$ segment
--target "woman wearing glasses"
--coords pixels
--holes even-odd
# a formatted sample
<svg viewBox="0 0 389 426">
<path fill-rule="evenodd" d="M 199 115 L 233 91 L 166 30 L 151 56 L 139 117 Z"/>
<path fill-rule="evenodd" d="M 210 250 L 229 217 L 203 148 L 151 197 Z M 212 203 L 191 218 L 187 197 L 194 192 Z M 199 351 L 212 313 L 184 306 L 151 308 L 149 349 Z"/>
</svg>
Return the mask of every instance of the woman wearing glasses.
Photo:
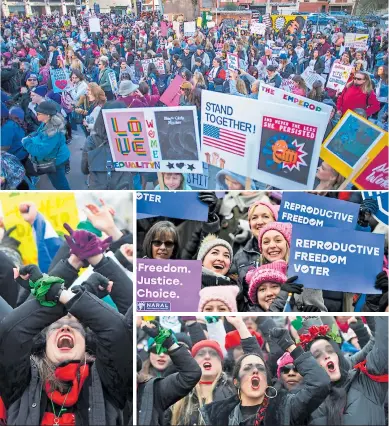
<svg viewBox="0 0 389 426">
<path fill-rule="evenodd" d="M 348 84 L 337 100 L 337 106 L 338 114 L 343 115 L 348 110 L 354 110 L 358 108 L 365 110 L 368 117 L 378 112 L 380 108 L 380 104 L 373 89 L 373 86 L 369 74 L 365 72 L 356 72 L 356 73 L 352 82 Z"/>
</svg>

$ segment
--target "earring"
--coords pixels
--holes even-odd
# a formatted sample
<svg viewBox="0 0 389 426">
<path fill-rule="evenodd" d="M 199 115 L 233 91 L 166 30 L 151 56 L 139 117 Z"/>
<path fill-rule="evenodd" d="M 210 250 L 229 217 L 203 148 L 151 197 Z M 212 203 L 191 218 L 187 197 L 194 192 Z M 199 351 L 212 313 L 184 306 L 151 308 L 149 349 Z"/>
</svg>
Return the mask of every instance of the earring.
<svg viewBox="0 0 389 426">
<path fill-rule="evenodd" d="M 265 391 L 265 395 L 269 398 L 271 399 L 276 397 L 278 393 L 277 389 L 272 386 L 268 386 Z M 275 393 L 273 396 L 271 396 L 266 393 L 267 389 L 269 389 L 269 388 L 273 389 Z"/>
</svg>

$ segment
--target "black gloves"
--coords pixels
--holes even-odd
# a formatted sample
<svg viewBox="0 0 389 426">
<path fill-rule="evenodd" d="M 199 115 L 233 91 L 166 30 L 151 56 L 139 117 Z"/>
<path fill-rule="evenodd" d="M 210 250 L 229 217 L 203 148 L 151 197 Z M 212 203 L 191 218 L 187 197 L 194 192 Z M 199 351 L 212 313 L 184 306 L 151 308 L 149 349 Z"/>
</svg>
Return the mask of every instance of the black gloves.
<svg viewBox="0 0 389 426">
<path fill-rule="evenodd" d="M 277 327 L 270 330 L 270 337 L 284 352 L 291 346 L 295 344 L 295 343 L 291 337 L 289 332 L 287 329 L 283 328 L 277 328 Z"/>
<path fill-rule="evenodd" d="M 201 191 L 203 192 L 199 192 L 198 196 L 199 200 L 208 205 L 209 211 L 209 217 L 213 217 L 213 216 L 216 212 L 216 208 L 218 200 L 216 196 L 215 192 L 209 192 Z"/>
<path fill-rule="evenodd" d="M 303 291 L 303 285 L 294 282 L 298 279 L 298 276 L 294 276 L 290 278 L 281 286 L 281 290 L 285 291 L 288 293 L 297 294 L 301 294 Z"/>
<path fill-rule="evenodd" d="M 30 281 L 35 282 L 39 280 L 39 279 L 43 277 L 43 275 L 38 266 L 34 264 L 29 264 L 31 265 L 22 266 L 19 270 L 19 277 L 15 279 L 16 282 L 24 288 L 29 291 L 31 291 L 31 289 L 29 285 L 29 279 Z M 21 276 L 26 276 L 24 275 L 29 275 L 28 279 L 22 279 Z"/>
<path fill-rule="evenodd" d="M 384 293 L 386 293 L 388 290 L 388 276 L 386 272 L 385 271 L 381 271 L 376 277 L 375 286 L 376 289 L 380 290 Z"/>
<path fill-rule="evenodd" d="M 142 327 L 142 330 L 155 340 L 158 336 L 158 341 L 161 335 L 162 334 L 166 334 L 165 335 L 162 340 L 163 340 L 162 347 L 166 350 L 170 348 L 174 343 L 178 343 L 173 332 L 162 327 L 160 325 L 157 321 L 150 321 L 151 323 L 155 325 L 155 327 L 150 327 L 146 326 L 146 325 Z"/>
<path fill-rule="evenodd" d="M 45 297 L 46 301 L 58 303 L 60 295 L 64 289 L 65 287 L 63 283 L 54 283 L 47 292 Z"/>
<path fill-rule="evenodd" d="M 157 321 L 154 320 L 149 322 L 152 324 L 156 326 L 154 327 L 149 327 L 146 325 L 142 327 L 142 330 L 151 337 L 154 338 L 158 335 L 162 327 L 160 325 Z"/>
<path fill-rule="evenodd" d="M 93 294 L 101 299 L 109 294 L 107 288 L 109 284 L 109 280 L 101 274 L 94 272 L 87 280 L 80 285 L 81 288 Z M 77 291 L 77 287 L 73 289 Z"/>
<path fill-rule="evenodd" d="M 321 310 L 317 307 L 313 305 L 305 305 L 302 307 L 302 311 L 305 312 L 321 312 Z"/>
</svg>

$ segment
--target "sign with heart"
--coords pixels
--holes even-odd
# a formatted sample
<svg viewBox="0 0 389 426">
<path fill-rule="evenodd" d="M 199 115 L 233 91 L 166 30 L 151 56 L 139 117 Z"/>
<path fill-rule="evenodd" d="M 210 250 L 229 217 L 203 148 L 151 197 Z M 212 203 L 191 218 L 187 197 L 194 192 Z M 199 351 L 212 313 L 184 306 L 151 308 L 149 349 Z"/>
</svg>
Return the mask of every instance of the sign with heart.
<svg viewBox="0 0 389 426">
<path fill-rule="evenodd" d="M 61 69 L 51 69 L 50 72 L 53 90 L 54 93 L 61 93 L 67 86 L 69 82 L 69 77 L 65 70 Z"/>
<path fill-rule="evenodd" d="M 347 83 L 352 69 L 352 65 L 344 65 L 340 63 L 334 63 L 330 72 L 326 87 L 332 89 L 339 91 L 343 91 Z"/>
</svg>

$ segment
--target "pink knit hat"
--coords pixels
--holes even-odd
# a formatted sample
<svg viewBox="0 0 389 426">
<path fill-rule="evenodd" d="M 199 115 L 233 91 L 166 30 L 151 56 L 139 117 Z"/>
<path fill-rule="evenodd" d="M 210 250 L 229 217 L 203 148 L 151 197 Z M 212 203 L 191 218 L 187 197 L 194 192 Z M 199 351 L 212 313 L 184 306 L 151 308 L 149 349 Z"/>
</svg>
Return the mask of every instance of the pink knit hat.
<svg viewBox="0 0 389 426">
<path fill-rule="evenodd" d="M 250 299 L 254 304 L 258 304 L 257 290 L 262 283 L 267 282 L 279 283 L 281 285 L 285 283 L 287 279 L 286 270 L 287 272 L 287 263 L 283 260 L 278 260 L 271 263 L 263 265 L 255 269 L 249 270 L 246 275 L 246 280 L 249 284 L 249 290 L 248 294 Z"/>
<path fill-rule="evenodd" d="M 262 240 L 265 233 L 271 230 L 275 230 L 279 232 L 283 235 L 287 242 L 290 248 L 292 229 L 292 224 L 290 223 L 276 222 L 272 222 L 267 224 L 262 228 L 261 229 L 258 236 L 258 246 L 261 253 L 262 253 Z"/>
<path fill-rule="evenodd" d="M 198 310 L 200 312 L 202 312 L 204 307 L 208 302 L 213 301 L 220 301 L 224 303 L 230 310 L 230 312 L 237 312 L 237 307 L 236 298 L 239 292 L 239 287 L 236 285 L 224 285 L 222 286 L 213 286 L 205 287 L 199 291 L 200 298 Z"/>
<path fill-rule="evenodd" d="M 285 352 L 277 361 L 277 367 L 278 365 L 277 372 L 277 377 L 280 378 L 281 370 L 282 367 L 289 364 L 294 364 L 294 360 L 290 354 L 289 352 Z"/>
<path fill-rule="evenodd" d="M 259 201 L 254 202 L 250 207 L 248 211 L 248 218 L 250 222 L 253 212 L 256 206 L 261 205 L 262 205 L 268 208 L 270 211 L 275 221 L 277 221 L 278 217 L 279 207 L 278 205 L 274 205 L 268 202 L 259 200 Z"/>
</svg>

